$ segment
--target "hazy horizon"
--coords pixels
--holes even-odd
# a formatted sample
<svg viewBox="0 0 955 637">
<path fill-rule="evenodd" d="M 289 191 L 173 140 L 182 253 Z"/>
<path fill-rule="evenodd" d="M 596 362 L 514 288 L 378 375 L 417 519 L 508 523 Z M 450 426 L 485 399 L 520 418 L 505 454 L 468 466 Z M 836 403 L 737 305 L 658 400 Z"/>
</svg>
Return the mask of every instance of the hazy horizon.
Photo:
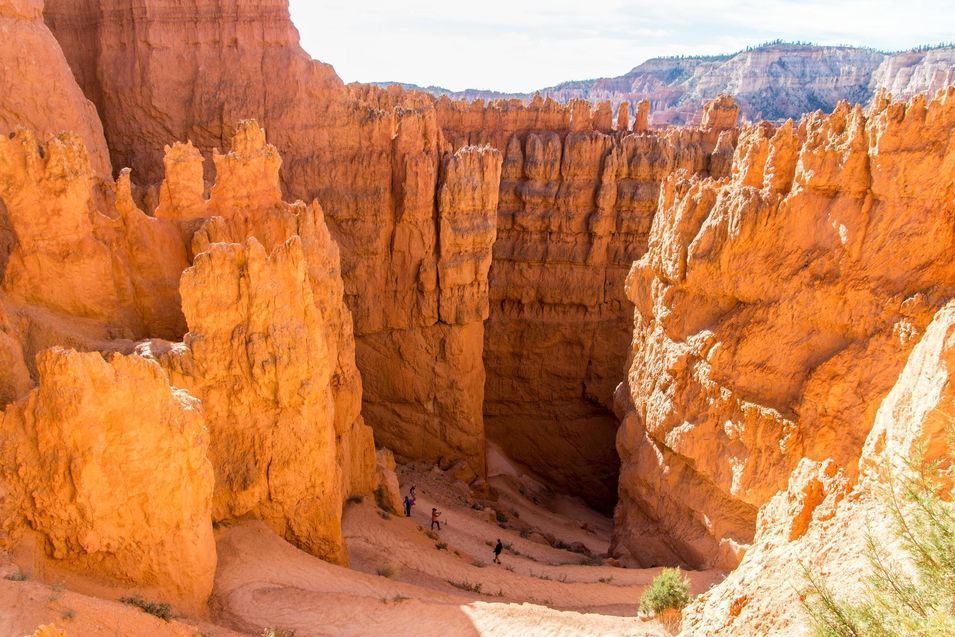
<svg viewBox="0 0 955 637">
<path fill-rule="evenodd" d="M 767 0 L 728 0 L 714 13 L 712 3 L 690 0 L 669 3 L 609 0 L 596 9 L 567 0 L 525 1 L 487 0 L 467 7 L 434 0 L 407 0 L 399 3 L 368 0 L 360 12 L 343 0 L 290 0 L 292 17 L 300 33 L 303 47 L 316 59 L 332 64 L 345 82 L 390 81 L 439 86 L 452 90 L 476 89 L 523 93 L 565 81 L 622 75 L 648 58 L 675 55 L 716 55 L 732 53 L 770 40 L 807 41 L 824 46 L 841 44 L 887 50 L 901 50 L 955 40 L 955 13 L 944 0 L 915 0 L 902 4 L 886 0 Z"/>
</svg>

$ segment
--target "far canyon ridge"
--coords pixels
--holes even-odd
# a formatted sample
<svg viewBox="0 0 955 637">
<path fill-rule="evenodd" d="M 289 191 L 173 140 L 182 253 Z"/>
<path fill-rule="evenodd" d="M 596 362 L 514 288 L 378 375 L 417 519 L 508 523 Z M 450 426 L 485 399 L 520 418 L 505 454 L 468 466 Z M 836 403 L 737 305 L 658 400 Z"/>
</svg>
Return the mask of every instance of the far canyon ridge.
<svg viewBox="0 0 955 637">
<path fill-rule="evenodd" d="M 650 124 L 698 124 L 702 103 L 724 93 L 733 95 L 744 119 L 751 121 L 796 119 L 815 110 L 830 111 L 841 101 L 866 105 L 882 90 L 888 90 L 898 99 L 908 99 L 920 94 L 931 95 L 955 82 L 955 45 L 924 46 L 905 51 L 885 52 L 863 47 L 818 45 L 775 41 L 726 55 L 664 57 L 647 60 L 621 76 L 569 81 L 538 89 L 537 93 L 563 103 L 579 98 L 594 102 L 608 100 L 615 109 L 621 103 L 637 104 L 645 99 L 651 105 Z M 518 99 L 528 102 L 536 93 L 506 93 L 490 90 L 450 91 L 440 87 L 419 87 L 409 84 L 399 85 L 455 99 L 475 100 Z M 383 87 L 396 82 L 379 82 Z"/>
<path fill-rule="evenodd" d="M 802 562 L 843 582 L 860 582 L 866 524 L 884 517 L 875 468 L 922 447 L 950 458 L 944 424 L 951 421 L 955 274 L 955 93 L 942 51 L 855 66 L 864 94 L 788 122 L 740 123 L 748 95 L 676 98 L 671 106 L 641 99 L 458 101 L 414 90 L 343 83 L 333 69 L 302 52 L 284 0 L 187 4 L 164 0 L 0 0 L 0 27 L 16 45 L 0 48 L 0 269 L 0 458 L 1 598 L 12 635 L 51 621 L 77 635 L 108 622 L 113 634 L 149 634 L 151 617 L 116 604 L 131 595 L 172 604 L 180 618 L 160 627 L 171 634 L 248 634 L 290 625 L 305 633 L 361 634 L 351 615 L 392 627 L 395 633 L 522 631 L 531 626 L 600 634 L 662 634 L 663 626 L 634 617 L 636 600 L 660 565 L 690 568 L 696 600 L 683 613 L 685 635 L 801 634 L 807 624 L 794 587 Z M 23 602 L 49 593 L 41 582 L 65 586 L 77 612 Z M 485 541 L 504 535 L 512 570 L 489 566 Z M 689 125 L 654 125 L 654 113 L 692 108 Z M 416 519 L 397 515 L 411 483 L 421 486 Z M 449 510 L 441 536 L 425 534 L 429 507 Z M 886 63 L 881 75 L 898 94 L 867 88 Z"/>
</svg>

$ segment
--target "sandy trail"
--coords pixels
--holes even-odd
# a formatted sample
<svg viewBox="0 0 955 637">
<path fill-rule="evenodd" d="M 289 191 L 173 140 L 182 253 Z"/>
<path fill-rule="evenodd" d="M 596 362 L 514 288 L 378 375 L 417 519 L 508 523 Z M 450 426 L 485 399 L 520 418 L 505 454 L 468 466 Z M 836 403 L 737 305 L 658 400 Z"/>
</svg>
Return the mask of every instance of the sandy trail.
<svg viewBox="0 0 955 637">
<path fill-rule="evenodd" d="M 608 549 L 612 522 L 573 499 L 551 493 L 528 474 L 492 453 L 494 499 L 475 500 L 464 483 L 456 483 L 444 472 L 431 468 L 399 467 L 403 495 L 415 483 L 418 503 L 411 518 L 386 514 L 370 500 L 346 506 L 343 523 L 352 568 L 330 565 L 289 545 L 259 521 L 248 521 L 217 529 L 218 567 L 210 612 L 213 623 L 182 617 L 168 623 L 122 603 L 88 596 L 30 579 L 23 581 L 0 580 L 0 635 L 27 636 L 40 624 L 55 623 L 73 637 L 119 636 L 234 637 L 241 634 L 259 637 L 268 628 L 295 630 L 296 637 L 384 634 L 400 636 L 536 635 L 666 636 L 660 624 L 636 617 L 639 595 L 660 569 L 624 569 L 598 557 Z M 721 579 L 721 572 L 689 572 L 694 593 L 702 592 Z M 499 537 L 507 547 L 500 566 L 492 563 L 492 543 Z M 429 532 L 431 506 L 443 511 L 441 532 Z M 17 571 L 7 556 L 0 555 L 0 577 Z M 118 589 L 103 596 L 117 598 L 123 593 Z M 578 552 L 562 549 L 575 543 Z"/>
<path fill-rule="evenodd" d="M 417 505 L 412 518 L 384 514 L 370 501 L 348 506 L 343 520 L 352 568 L 329 565 L 290 546 L 257 522 L 244 523 L 218 531 L 219 564 L 213 607 L 219 622 L 254 635 L 269 627 L 295 630 L 296 636 L 389 634 L 400 635 L 666 635 L 658 624 L 636 618 L 636 605 L 643 587 L 660 571 L 584 565 L 585 556 L 523 538 L 518 528 L 500 528 L 492 510 L 474 510 L 463 484 L 453 485 L 441 471 L 418 471 L 405 466 L 401 472 L 403 494 L 413 482 L 417 487 Z M 528 525 L 568 543 L 581 541 L 594 551 L 605 552 L 609 539 L 610 521 L 567 498 L 520 493 L 535 489 L 513 475 L 500 475 L 490 480 L 501 496 L 495 505 L 527 532 Z M 689 573 L 695 593 L 706 589 L 723 576 L 715 572 Z M 512 548 L 504 554 L 501 565 L 492 564 L 490 543 L 499 538 Z M 447 523 L 439 533 L 429 534 L 431 506 L 439 507 Z"/>
<path fill-rule="evenodd" d="M 158 635 L 176 637 L 195 637 L 200 634 L 212 637 L 239 637 L 240 633 L 206 622 L 180 617 L 168 623 L 127 604 L 88 596 L 67 590 L 57 585 L 49 585 L 30 580 L 18 581 L 0 579 L 0 634 L 4 637 L 19 637 L 32 634 L 37 626 L 52 624 L 67 631 L 69 637 L 154 637 Z M 0 576 L 7 577 L 17 569 L 0 567 Z"/>
</svg>

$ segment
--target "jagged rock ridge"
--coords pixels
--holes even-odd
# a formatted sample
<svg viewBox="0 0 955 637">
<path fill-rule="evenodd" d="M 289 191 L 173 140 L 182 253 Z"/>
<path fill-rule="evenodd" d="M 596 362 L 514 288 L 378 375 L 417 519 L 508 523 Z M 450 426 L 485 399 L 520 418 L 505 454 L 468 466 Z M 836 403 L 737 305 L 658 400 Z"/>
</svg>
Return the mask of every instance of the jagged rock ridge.
<svg viewBox="0 0 955 637">
<path fill-rule="evenodd" d="M 803 114 L 819 109 L 830 112 L 840 100 L 866 104 L 882 89 L 890 90 L 896 97 L 907 98 L 923 93 L 931 95 L 955 81 L 955 48 L 947 47 L 891 53 L 856 47 L 773 43 L 721 56 L 657 58 L 648 60 L 622 76 L 566 82 L 538 90 L 541 94 L 561 102 L 584 99 L 594 102 L 610 100 L 614 107 L 621 103 L 635 103 L 645 99 L 652 103 L 652 124 L 693 124 L 703 102 L 723 93 L 732 94 L 739 104 L 742 115 L 752 121 L 797 119 Z M 529 100 L 533 94 L 512 94 L 474 90 L 454 92 L 436 87 L 421 88 L 405 84 L 405 88 L 414 88 L 454 99 L 491 99 L 514 98 Z"/>
</svg>

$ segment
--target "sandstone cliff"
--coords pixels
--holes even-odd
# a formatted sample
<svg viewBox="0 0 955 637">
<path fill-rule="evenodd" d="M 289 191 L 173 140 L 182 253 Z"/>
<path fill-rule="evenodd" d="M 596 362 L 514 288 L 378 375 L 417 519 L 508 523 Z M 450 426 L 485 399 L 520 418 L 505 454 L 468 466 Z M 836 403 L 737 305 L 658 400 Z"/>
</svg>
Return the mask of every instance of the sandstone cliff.
<svg viewBox="0 0 955 637">
<path fill-rule="evenodd" d="M 879 409 L 936 312 L 955 295 L 955 268 L 949 256 L 955 231 L 952 133 L 955 128 L 955 90 L 947 89 L 928 105 L 924 97 L 892 105 L 881 95 L 868 112 L 842 104 L 831 115 L 810 115 L 797 124 L 751 126 L 741 133 L 730 177 L 718 180 L 674 174 L 665 183 L 646 255 L 634 265 L 627 282 L 628 295 L 637 307 L 628 384 L 618 398 L 626 414 L 617 438 L 622 464 L 614 546 L 643 565 L 678 561 L 695 566 L 737 564 L 740 545 L 752 544 L 758 520 L 774 514 L 764 508 L 778 492 L 806 481 L 820 462 L 824 485 L 837 474 L 851 486 L 858 478 L 857 465 Z"/>
<path fill-rule="evenodd" d="M 803 630 L 807 620 L 798 596 L 806 587 L 803 566 L 811 569 L 844 598 L 862 593 L 861 586 L 871 567 L 861 551 L 870 536 L 885 546 L 894 546 L 896 539 L 884 493 L 887 481 L 886 468 L 891 466 L 896 485 L 911 471 L 910 461 L 920 455 L 924 462 L 951 461 L 954 452 L 949 436 L 955 416 L 955 304 L 949 302 L 936 313 L 910 354 L 895 384 L 880 404 L 860 458 L 850 470 L 859 472 L 859 480 L 853 485 L 845 470 L 829 459 L 822 462 L 803 460 L 789 478 L 787 489 L 774 496 L 760 511 L 755 540 L 740 566 L 726 580 L 699 599 L 686 614 L 685 635 L 742 634 L 793 634 Z"/>
<path fill-rule="evenodd" d="M 210 440 L 199 401 L 180 390 L 173 389 L 159 366 L 138 356 L 102 355 L 52 348 L 37 356 L 38 387 L 5 410 L 0 427 L 0 507 L 9 533 L 0 538 L 7 549 L 27 528 L 37 534 L 42 556 L 52 568 L 64 566 L 85 576 L 104 575 L 137 590 L 158 593 L 181 608 L 201 612 L 211 591 L 216 559 L 210 512 L 214 470 L 206 455 Z"/>
<path fill-rule="evenodd" d="M 94 106 L 85 97 L 73 76 L 59 45 L 43 21 L 43 0 L 5 0 L 0 6 L 0 36 L 7 44 L 0 53 L 0 94 L 4 95 L 0 103 L 0 134 L 7 134 L 20 125 L 35 131 L 43 139 L 60 132 L 69 131 L 78 135 L 90 153 L 94 172 L 105 177 L 110 176 L 110 163 L 102 126 Z"/>
<path fill-rule="evenodd" d="M 230 152 L 214 156 L 218 177 L 206 196 L 200 155 L 188 145 L 168 149 L 169 176 L 161 188 L 143 193 L 133 187 L 128 170 L 114 183 L 96 176 L 81 140 L 67 133 L 41 144 L 25 129 L 0 140 L 0 197 L 8 212 L 15 241 L 0 289 L 0 343 L 6 364 L 0 373 L 6 406 L 1 491 L 5 515 L 4 544 L 14 544 L 29 529 L 41 538 L 39 548 L 52 569 L 105 576 L 197 611 L 204 606 L 215 567 L 211 522 L 246 516 L 259 517 L 296 544 L 324 558 L 345 562 L 340 523 L 342 501 L 351 494 L 370 494 L 377 484 L 373 439 L 360 417 L 361 385 L 356 368 L 350 315 L 344 304 L 338 254 L 317 204 L 282 203 L 278 177 L 280 158 L 256 123 L 246 121 L 237 129 Z M 144 214 L 136 200 L 157 201 L 156 217 Z"/>
<path fill-rule="evenodd" d="M 329 66 L 311 60 L 300 48 L 284 0 L 236 3 L 230 10 L 186 8 L 166 0 L 118 1 L 82 4 L 52 0 L 46 6 L 46 19 L 65 46 L 72 68 L 104 118 L 114 163 L 131 166 L 143 183 L 157 182 L 162 170 L 161 148 L 170 135 L 191 140 L 202 153 L 226 146 L 234 126 L 243 118 L 255 117 L 271 132 L 272 140 L 287 160 L 282 172 L 283 188 L 296 198 L 321 200 L 329 227 L 340 248 L 345 299 L 354 318 L 357 361 L 364 383 L 363 406 L 368 422 L 397 454 L 415 458 L 464 457 L 476 475 L 484 473 L 481 410 L 484 376 L 481 354 L 488 254 L 493 237 L 489 229 L 444 223 L 477 201 L 493 210 L 500 156 L 491 149 L 468 152 L 489 155 L 484 159 L 448 159 L 457 150 L 444 141 L 431 104 L 412 98 L 381 109 L 353 98 Z M 484 172 L 475 182 L 444 166 L 447 161 L 464 161 Z M 450 231 L 463 238 L 441 247 L 438 236 Z M 206 162 L 204 175 L 210 179 L 213 166 Z M 439 189 L 454 194 L 439 201 Z M 409 431 L 428 432 L 420 441 Z M 460 185 L 441 183 L 446 177 Z"/>
<path fill-rule="evenodd" d="M 615 120 L 609 104 L 558 104 L 552 100 L 464 104 L 398 89 L 343 85 L 329 67 L 310 60 L 297 45 L 297 35 L 280 3 L 239 3 L 235 12 L 186 10 L 163 0 L 137 2 L 149 12 L 133 10 L 117 0 L 90 6 L 50 0 L 46 20 L 65 44 L 77 76 L 104 116 L 115 162 L 132 162 L 138 174 L 155 181 L 161 163 L 158 139 L 171 130 L 206 152 L 226 144 L 233 124 L 246 115 L 261 118 L 287 161 L 281 171 L 283 188 L 294 196 L 321 200 L 330 230 L 340 246 L 345 299 L 354 317 L 357 364 L 363 381 L 363 413 L 379 441 L 403 457 L 431 461 L 465 459 L 474 478 L 484 474 L 484 431 L 558 486 L 583 492 L 591 502 L 609 510 L 614 505 L 617 461 L 612 442 L 617 425 L 612 396 L 625 362 L 632 309 L 622 290 L 626 269 L 644 250 L 661 180 L 675 168 L 721 176 L 734 147 L 735 105 L 719 109 L 697 130 L 647 132 L 648 102 L 639 107 L 632 130 L 626 109 Z M 181 170 L 190 190 L 160 188 L 156 217 L 186 220 L 204 216 L 197 151 L 184 148 L 165 156 L 166 174 Z M 225 46 L 221 33 L 231 34 L 243 47 Z M 192 56 L 184 62 L 175 52 L 188 49 Z M 115 44 L 130 39 L 131 49 Z"/>
</svg>

